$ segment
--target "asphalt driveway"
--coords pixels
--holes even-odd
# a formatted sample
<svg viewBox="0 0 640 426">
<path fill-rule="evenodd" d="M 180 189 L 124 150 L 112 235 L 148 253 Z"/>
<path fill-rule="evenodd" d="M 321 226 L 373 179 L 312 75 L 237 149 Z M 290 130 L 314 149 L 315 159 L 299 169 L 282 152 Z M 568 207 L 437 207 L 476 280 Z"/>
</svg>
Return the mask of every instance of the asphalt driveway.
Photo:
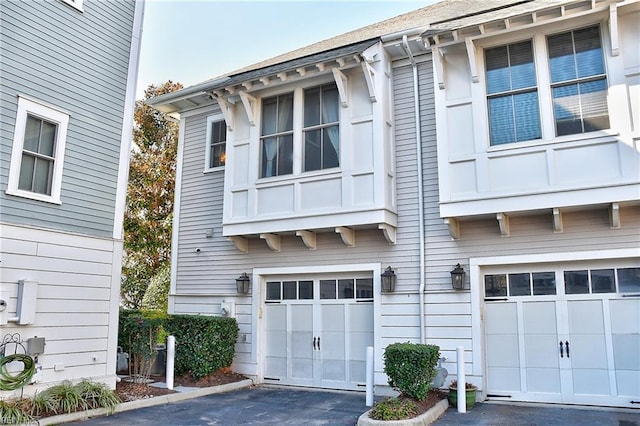
<svg viewBox="0 0 640 426">
<path fill-rule="evenodd" d="M 210 395 L 174 403 L 160 405 L 123 412 L 110 416 L 91 419 L 79 423 L 90 425 L 164 425 L 171 426 L 222 425 L 355 425 L 359 416 L 367 410 L 364 393 L 350 392 L 341 392 L 260 386 L 221 394 Z M 439 426 L 475 425 L 544 426 L 557 425 L 566 426 L 640 426 L 640 410 L 622 410 L 571 408 L 566 406 L 497 404 L 493 403 L 480 403 L 463 415 L 451 408 L 434 425 Z"/>
</svg>

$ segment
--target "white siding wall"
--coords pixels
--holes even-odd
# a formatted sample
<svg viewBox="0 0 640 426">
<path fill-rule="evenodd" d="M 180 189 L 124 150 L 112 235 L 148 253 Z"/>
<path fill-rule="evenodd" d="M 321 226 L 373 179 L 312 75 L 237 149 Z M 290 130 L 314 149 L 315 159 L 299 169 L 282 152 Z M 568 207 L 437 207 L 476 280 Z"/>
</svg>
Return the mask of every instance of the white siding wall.
<svg viewBox="0 0 640 426">
<path fill-rule="evenodd" d="M 103 382 L 115 388 L 115 372 L 119 286 L 122 250 L 122 242 L 26 227 L 2 224 L 0 228 L 2 250 L 0 257 L 2 267 L 0 279 L 0 297 L 8 302 L 8 309 L 0 314 L 5 321 L 16 316 L 16 306 L 18 299 L 18 280 L 37 281 L 36 319 L 31 325 L 18 325 L 11 322 L 0 326 L 0 337 L 17 332 L 24 341 L 34 336 L 46 338 L 45 352 L 39 356 L 38 365 L 42 367 L 38 385 L 27 386 L 24 393 L 31 394 L 40 387 L 65 380 L 78 380 L 85 378 Z"/>
</svg>

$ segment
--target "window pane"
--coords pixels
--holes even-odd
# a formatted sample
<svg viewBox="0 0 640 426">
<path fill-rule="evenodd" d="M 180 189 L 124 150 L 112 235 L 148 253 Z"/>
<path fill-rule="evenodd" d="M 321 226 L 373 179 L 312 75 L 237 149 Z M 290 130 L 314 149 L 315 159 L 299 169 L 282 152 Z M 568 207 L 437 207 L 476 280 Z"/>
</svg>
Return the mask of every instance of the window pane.
<svg viewBox="0 0 640 426">
<path fill-rule="evenodd" d="M 49 157 L 53 157 L 54 153 L 54 146 L 57 126 L 54 124 L 44 121 L 43 120 L 42 127 L 42 131 L 39 148 L 38 152 Z"/>
<path fill-rule="evenodd" d="M 262 139 L 262 148 L 261 157 L 262 161 L 261 170 L 261 177 L 267 177 L 276 176 L 277 170 L 277 138 L 273 137 L 269 138 Z"/>
<path fill-rule="evenodd" d="M 318 128 L 317 130 L 308 131 L 304 132 L 305 142 L 305 147 L 304 145 L 305 153 L 305 165 L 304 170 L 307 171 L 317 170 L 321 169 L 321 132 Z"/>
<path fill-rule="evenodd" d="M 281 96 L 278 97 L 277 132 L 282 132 L 291 131 L 293 128 L 293 94 Z"/>
<path fill-rule="evenodd" d="M 277 111 L 277 97 L 276 97 L 263 100 L 262 109 L 262 135 L 270 135 L 276 133 Z"/>
<path fill-rule="evenodd" d="M 286 281 L 282 283 L 283 285 L 283 299 L 286 300 L 293 300 L 297 299 L 297 282 L 295 281 Z"/>
<path fill-rule="evenodd" d="M 588 271 L 584 270 L 578 271 L 564 271 L 565 294 L 588 294 L 589 290 Z"/>
<path fill-rule="evenodd" d="M 530 273 L 522 273 L 520 274 L 509 274 L 509 296 L 522 296 L 531 295 L 530 282 Z"/>
<path fill-rule="evenodd" d="M 605 79 L 593 81 L 578 84 L 579 88 L 582 108 L 582 116 L 584 120 L 584 132 L 607 129 L 610 127 L 609 122 L 607 102 L 607 83 Z"/>
<path fill-rule="evenodd" d="M 323 157 L 322 155 L 323 163 L 322 168 L 325 169 L 339 166 L 339 130 L 338 126 L 334 126 L 323 129 Z"/>
<path fill-rule="evenodd" d="M 323 86 L 322 97 L 322 124 L 334 123 L 339 121 L 339 99 L 337 87 L 335 85 Z"/>
<path fill-rule="evenodd" d="M 555 272 L 543 272 L 541 273 L 532 273 L 533 281 L 533 295 L 556 295 L 556 289 Z"/>
<path fill-rule="evenodd" d="M 281 289 L 280 282 L 267 282 L 267 289 L 266 300 L 281 300 L 281 292 L 280 294 Z"/>
<path fill-rule="evenodd" d="M 536 85 L 536 78 L 533 58 L 532 43 L 531 40 L 514 44 L 508 46 L 509 50 L 510 65 L 511 71 L 511 89 L 519 89 L 537 86 Z"/>
<path fill-rule="evenodd" d="M 486 73 L 487 87 L 487 93 L 490 94 L 508 91 L 511 89 L 510 76 L 508 67 L 509 65 L 508 50 L 506 45 L 485 50 Z"/>
<path fill-rule="evenodd" d="M 216 122 L 212 122 L 211 143 L 214 144 L 218 142 L 226 141 L 226 125 L 225 121 L 220 121 Z"/>
<path fill-rule="evenodd" d="M 491 145 L 496 145 L 513 142 L 515 141 L 515 133 L 513 113 L 513 100 L 511 96 L 501 96 L 503 97 L 492 98 L 488 100 L 491 138 Z"/>
<path fill-rule="evenodd" d="M 32 155 L 22 154 L 22 160 L 20 170 L 18 189 L 28 191 L 32 191 L 33 176 L 35 167 L 35 157 L 31 156 Z"/>
<path fill-rule="evenodd" d="M 556 123 L 556 133 L 558 136 L 578 133 L 582 133 L 582 122 L 580 118 L 580 108 L 578 90 L 578 84 L 572 84 L 570 85 L 557 87 L 553 89 L 553 100 L 554 112 Z"/>
<path fill-rule="evenodd" d="M 614 269 L 605 269 L 601 270 L 591 270 L 591 277 L 592 293 L 615 293 L 616 289 L 615 290 Z"/>
<path fill-rule="evenodd" d="M 370 277 L 365 279 L 356 279 L 356 298 L 373 298 L 373 281 Z"/>
<path fill-rule="evenodd" d="M 319 88 L 305 90 L 304 117 L 304 127 L 308 127 L 313 126 L 320 124 L 320 92 Z"/>
<path fill-rule="evenodd" d="M 33 191 L 42 194 L 51 195 L 51 182 L 53 174 L 53 161 L 47 160 L 41 158 L 37 158 L 35 164 L 35 170 L 33 186 Z"/>
<path fill-rule="evenodd" d="M 624 268 L 622 269 L 618 269 L 617 273 L 618 275 L 618 291 L 621 293 L 628 293 L 632 292 L 635 293 L 640 292 L 640 268 Z"/>
<path fill-rule="evenodd" d="M 515 141 L 523 141 L 537 139 L 541 138 L 541 131 L 538 102 L 538 96 L 537 92 L 527 92 L 518 94 L 513 96 L 515 118 L 516 136 Z"/>
<path fill-rule="evenodd" d="M 507 295 L 506 275 L 502 274 L 497 275 L 485 275 L 485 297 L 506 297 Z"/>
<path fill-rule="evenodd" d="M 38 148 L 40 136 L 40 131 L 42 120 L 36 118 L 31 116 L 27 116 L 25 131 L 25 136 L 23 149 L 33 152 L 38 152 Z"/>
<path fill-rule="evenodd" d="M 605 73 L 600 37 L 600 28 L 596 26 L 574 31 L 574 40 L 575 44 L 577 77 L 580 78 L 603 74 Z"/>
<path fill-rule="evenodd" d="M 342 279 L 338 281 L 338 299 L 354 299 L 354 279 Z"/>
<path fill-rule="evenodd" d="M 298 283 L 299 289 L 299 299 L 313 299 L 313 281 L 301 281 Z"/>
<path fill-rule="evenodd" d="M 336 280 L 320 280 L 320 299 L 336 299 Z"/>
<path fill-rule="evenodd" d="M 293 158 L 293 135 L 288 135 L 286 136 L 282 136 L 278 138 L 278 166 L 277 175 L 282 176 L 280 175 L 292 174 Z"/>
<path fill-rule="evenodd" d="M 576 71 L 574 54 L 572 32 L 549 36 L 547 39 L 551 80 L 553 83 L 563 81 L 572 80 L 576 78 Z"/>
</svg>

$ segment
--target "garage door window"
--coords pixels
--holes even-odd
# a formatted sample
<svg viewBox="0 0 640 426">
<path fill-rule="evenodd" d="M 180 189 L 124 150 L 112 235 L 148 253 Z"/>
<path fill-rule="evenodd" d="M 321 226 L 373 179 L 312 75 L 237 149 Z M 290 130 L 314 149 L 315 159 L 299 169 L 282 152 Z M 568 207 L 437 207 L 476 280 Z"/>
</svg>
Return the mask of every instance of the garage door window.
<svg viewBox="0 0 640 426">
<path fill-rule="evenodd" d="M 504 297 L 540 295 L 556 295 L 555 273 L 551 272 L 538 272 L 536 273 L 498 274 L 485 276 L 485 293 L 486 297 Z"/>
</svg>

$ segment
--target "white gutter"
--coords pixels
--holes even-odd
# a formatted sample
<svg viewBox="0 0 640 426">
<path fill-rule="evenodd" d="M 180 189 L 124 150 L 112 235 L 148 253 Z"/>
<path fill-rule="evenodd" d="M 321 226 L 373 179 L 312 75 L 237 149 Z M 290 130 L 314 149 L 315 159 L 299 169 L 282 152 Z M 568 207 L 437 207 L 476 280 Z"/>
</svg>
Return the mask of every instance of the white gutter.
<svg viewBox="0 0 640 426">
<path fill-rule="evenodd" d="M 414 101 L 415 117 L 416 147 L 417 181 L 419 233 L 419 297 L 420 319 L 420 342 L 426 344 L 424 297 L 425 289 L 425 242 L 424 219 L 423 169 L 421 134 L 421 123 L 419 93 L 419 85 L 417 64 L 409 46 L 407 39 L 407 35 L 402 35 L 402 46 L 407 54 L 412 66 L 413 76 Z"/>
</svg>

